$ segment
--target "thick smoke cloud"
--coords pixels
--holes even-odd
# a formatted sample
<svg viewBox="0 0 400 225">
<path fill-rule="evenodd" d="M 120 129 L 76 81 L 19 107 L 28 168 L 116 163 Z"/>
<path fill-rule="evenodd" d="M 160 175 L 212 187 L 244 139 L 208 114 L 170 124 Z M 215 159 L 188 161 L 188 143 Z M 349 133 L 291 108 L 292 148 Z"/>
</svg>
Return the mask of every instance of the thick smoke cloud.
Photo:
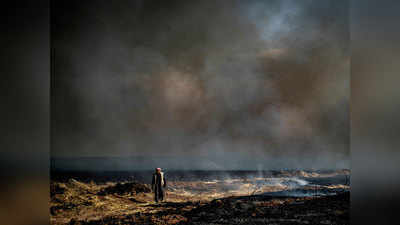
<svg viewBox="0 0 400 225">
<path fill-rule="evenodd" d="M 343 1 L 96 1 L 73 1 L 66 4 L 54 2 L 52 13 L 52 40 L 54 73 L 52 91 L 53 100 L 52 107 L 52 157 L 114 157 L 141 156 L 145 158 L 165 156 L 168 162 L 163 167 L 185 169 L 209 169 L 310 168 L 328 168 L 349 167 L 349 58 L 348 3 Z M 153 167 L 152 163 L 134 168 Z M 129 168 L 119 165 L 119 169 Z"/>
</svg>

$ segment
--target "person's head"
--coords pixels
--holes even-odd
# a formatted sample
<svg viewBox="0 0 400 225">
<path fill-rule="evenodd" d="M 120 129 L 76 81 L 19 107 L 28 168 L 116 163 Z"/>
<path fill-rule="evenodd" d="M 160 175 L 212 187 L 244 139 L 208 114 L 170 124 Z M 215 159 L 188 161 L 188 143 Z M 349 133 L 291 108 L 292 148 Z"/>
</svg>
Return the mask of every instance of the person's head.
<svg viewBox="0 0 400 225">
<path fill-rule="evenodd" d="M 157 168 L 155 169 L 156 173 L 160 173 L 161 172 L 161 168 Z"/>
</svg>

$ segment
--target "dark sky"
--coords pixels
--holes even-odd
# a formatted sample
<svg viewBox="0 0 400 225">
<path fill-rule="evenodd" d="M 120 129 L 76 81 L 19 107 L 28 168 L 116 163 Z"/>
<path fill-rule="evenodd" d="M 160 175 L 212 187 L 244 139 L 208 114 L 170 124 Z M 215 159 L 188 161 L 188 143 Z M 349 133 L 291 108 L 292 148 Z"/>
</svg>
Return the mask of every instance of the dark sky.
<svg viewBox="0 0 400 225">
<path fill-rule="evenodd" d="M 213 169 L 247 169 L 296 167 L 311 168 L 349 168 L 349 80 L 350 69 L 348 1 L 277 1 L 147 1 L 53 1 L 51 34 L 53 53 L 52 106 L 52 157 L 137 157 L 152 158 L 167 157 L 170 168 Z"/>
</svg>

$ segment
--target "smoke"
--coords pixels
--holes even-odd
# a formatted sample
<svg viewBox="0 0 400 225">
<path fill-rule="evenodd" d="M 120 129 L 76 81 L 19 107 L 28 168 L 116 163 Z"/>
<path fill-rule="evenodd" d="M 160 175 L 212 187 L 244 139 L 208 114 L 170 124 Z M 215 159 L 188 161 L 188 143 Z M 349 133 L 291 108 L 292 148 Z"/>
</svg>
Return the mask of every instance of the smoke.
<svg viewBox="0 0 400 225">
<path fill-rule="evenodd" d="M 127 1 L 111 2 L 107 1 L 83 2 L 74 1 L 65 5 L 59 1 L 53 4 L 52 45 L 55 52 L 54 63 L 55 67 L 52 93 L 55 100 L 52 107 L 53 140 L 52 157 L 167 157 L 167 168 L 194 169 L 257 169 L 257 165 L 267 168 L 331 168 L 348 167 L 349 147 L 349 82 L 348 5 L 346 1 L 176 1 Z M 139 168 L 152 167 L 158 161 Z"/>
</svg>

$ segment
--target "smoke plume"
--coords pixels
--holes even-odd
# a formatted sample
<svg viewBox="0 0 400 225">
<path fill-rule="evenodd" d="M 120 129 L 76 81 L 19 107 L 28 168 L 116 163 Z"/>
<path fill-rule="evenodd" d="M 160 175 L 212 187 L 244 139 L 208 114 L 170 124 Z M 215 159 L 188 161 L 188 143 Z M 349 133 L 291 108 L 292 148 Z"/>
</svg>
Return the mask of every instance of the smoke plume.
<svg viewBox="0 0 400 225">
<path fill-rule="evenodd" d="M 349 60 L 348 1 L 288 1 L 138 1 L 84 1 L 54 2 L 52 9 L 52 40 L 54 73 L 52 91 L 52 112 L 53 140 L 52 157 L 142 157 L 153 161 L 134 168 L 150 168 L 164 159 L 167 168 L 184 169 L 327 168 L 349 168 Z"/>
</svg>

